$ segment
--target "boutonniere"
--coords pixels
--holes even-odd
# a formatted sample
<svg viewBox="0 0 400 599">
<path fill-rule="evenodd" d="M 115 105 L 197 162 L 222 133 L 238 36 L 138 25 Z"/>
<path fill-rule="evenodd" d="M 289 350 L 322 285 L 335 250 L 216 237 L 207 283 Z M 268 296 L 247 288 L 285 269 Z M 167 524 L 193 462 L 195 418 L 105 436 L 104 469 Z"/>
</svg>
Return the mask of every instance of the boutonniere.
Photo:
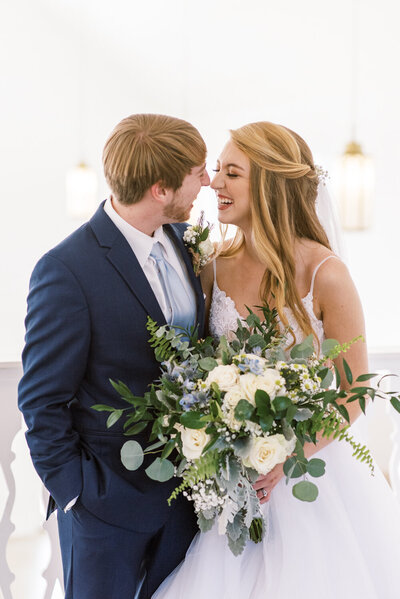
<svg viewBox="0 0 400 599">
<path fill-rule="evenodd" d="M 214 253 L 214 247 L 209 237 L 212 227 L 208 222 L 204 228 L 204 212 L 202 211 L 199 219 L 196 225 L 189 226 L 186 230 L 183 236 L 183 240 L 189 251 L 192 256 L 193 267 L 196 276 L 200 273 L 201 269 L 207 264 Z"/>
</svg>

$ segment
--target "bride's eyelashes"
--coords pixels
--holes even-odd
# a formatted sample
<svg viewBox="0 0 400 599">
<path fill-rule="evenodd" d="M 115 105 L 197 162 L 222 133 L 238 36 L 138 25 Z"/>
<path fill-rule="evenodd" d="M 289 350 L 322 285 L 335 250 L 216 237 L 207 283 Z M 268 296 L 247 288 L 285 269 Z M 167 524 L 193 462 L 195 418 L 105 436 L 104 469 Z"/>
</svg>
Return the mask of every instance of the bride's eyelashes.
<svg viewBox="0 0 400 599">
<path fill-rule="evenodd" d="M 235 178 L 239 177 L 239 175 L 234 173 L 226 173 L 226 176 L 230 178 Z M 213 169 L 212 168 L 213 172 L 218 173 L 220 172 L 220 169 Z"/>
</svg>

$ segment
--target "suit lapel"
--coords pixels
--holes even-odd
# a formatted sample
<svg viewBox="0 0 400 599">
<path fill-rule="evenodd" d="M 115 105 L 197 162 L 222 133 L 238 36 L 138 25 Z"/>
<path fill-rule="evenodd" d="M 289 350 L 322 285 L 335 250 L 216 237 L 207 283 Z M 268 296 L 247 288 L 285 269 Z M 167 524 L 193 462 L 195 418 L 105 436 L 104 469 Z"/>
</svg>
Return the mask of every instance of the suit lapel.
<svg viewBox="0 0 400 599">
<path fill-rule="evenodd" d="M 157 322 L 160 326 L 166 323 L 165 318 L 151 287 L 135 255 L 125 238 L 104 211 L 104 201 L 90 221 L 90 225 L 100 245 L 105 248 L 110 248 L 106 254 L 106 258 L 119 273 L 126 283 L 130 290 L 141 304 L 151 318 Z"/>
<path fill-rule="evenodd" d="M 109 248 L 106 257 L 121 276 L 151 318 L 160 326 L 166 323 L 165 318 L 151 287 L 134 253 L 123 235 L 104 211 L 104 203 L 103 201 L 89 223 L 101 247 Z M 172 225 L 165 225 L 164 229 L 173 241 L 175 246 L 181 254 L 186 266 L 187 272 L 196 296 L 197 320 L 201 335 L 203 334 L 204 322 L 204 298 L 199 277 L 195 277 L 191 257 L 183 241 L 183 234 L 187 226 L 181 223 Z"/>
</svg>

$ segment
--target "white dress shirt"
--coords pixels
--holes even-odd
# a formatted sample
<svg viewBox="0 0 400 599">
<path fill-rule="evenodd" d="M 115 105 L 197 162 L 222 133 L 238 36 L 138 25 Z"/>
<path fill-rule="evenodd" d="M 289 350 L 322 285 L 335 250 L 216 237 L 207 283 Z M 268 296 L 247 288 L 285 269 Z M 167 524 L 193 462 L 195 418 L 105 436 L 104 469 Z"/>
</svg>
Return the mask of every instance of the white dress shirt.
<svg viewBox="0 0 400 599">
<path fill-rule="evenodd" d="M 169 316 L 169 312 L 163 289 L 158 276 L 155 260 L 150 255 L 151 250 L 156 242 L 160 242 L 166 259 L 176 271 L 193 305 L 196 305 L 196 297 L 188 276 L 187 269 L 182 256 L 176 249 L 172 241 L 164 231 L 163 227 L 159 227 L 152 236 L 146 234 L 135 228 L 122 218 L 115 210 L 110 199 L 107 199 L 104 206 L 104 210 L 128 242 L 134 253 L 150 285 L 165 317 L 168 323 Z"/>
</svg>

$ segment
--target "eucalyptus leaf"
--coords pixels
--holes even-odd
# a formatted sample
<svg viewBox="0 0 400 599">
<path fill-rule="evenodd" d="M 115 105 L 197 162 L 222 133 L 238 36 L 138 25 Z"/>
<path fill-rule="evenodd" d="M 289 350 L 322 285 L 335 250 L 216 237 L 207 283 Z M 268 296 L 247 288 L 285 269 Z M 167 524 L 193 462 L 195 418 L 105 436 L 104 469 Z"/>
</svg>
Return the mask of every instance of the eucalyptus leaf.
<svg viewBox="0 0 400 599">
<path fill-rule="evenodd" d="M 323 355 L 326 356 L 330 354 L 339 344 L 338 340 L 332 339 L 325 339 L 322 344 L 321 349 Z"/>
<path fill-rule="evenodd" d="M 124 465 L 127 470 L 133 471 L 138 469 L 142 465 L 144 458 L 144 454 L 142 448 L 138 442 L 133 440 L 129 440 L 124 443 L 122 447 L 120 452 L 122 464 Z"/>
<path fill-rule="evenodd" d="M 256 327 L 255 326 L 260 324 L 260 318 L 254 313 L 252 312 L 247 316 L 246 321 L 247 325 L 252 328 Z"/>
<path fill-rule="evenodd" d="M 278 396 L 272 401 L 273 406 L 277 412 L 280 412 L 285 410 L 291 406 L 292 404 L 293 406 L 292 402 L 289 397 L 283 396 Z"/>
<path fill-rule="evenodd" d="M 214 358 L 210 357 L 206 357 L 199 360 L 198 364 L 201 369 L 205 371 L 211 371 L 218 366 L 217 362 Z"/>
<path fill-rule="evenodd" d="M 148 477 L 159 482 L 164 482 L 170 479 L 174 476 L 174 466 L 172 462 L 167 459 L 162 459 L 158 457 L 152 463 L 145 471 Z"/>
<path fill-rule="evenodd" d="M 331 370 L 327 368 L 326 371 L 326 373 L 321 383 L 321 387 L 326 389 L 329 388 L 333 381 L 333 374 Z"/>
<path fill-rule="evenodd" d="M 314 458 L 310 460 L 309 461 L 307 465 L 307 471 L 311 476 L 316 477 L 320 477 L 324 475 L 325 473 L 325 463 L 322 459 Z"/>
<path fill-rule="evenodd" d="M 283 470 L 288 479 L 293 478 L 298 478 L 306 473 L 308 460 L 304 457 L 292 456 L 286 460 L 283 466 Z"/>
<path fill-rule="evenodd" d="M 254 412 L 254 408 L 252 404 L 246 400 L 242 399 L 237 403 L 234 412 L 235 418 L 239 421 L 249 420 L 252 416 Z"/>
<path fill-rule="evenodd" d="M 311 333 L 304 341 L 299 344 L 295 345 L 291 350 L 290 355 L 292 359 L 301 358 L 308 358 L 314 353 L 313 336 Z"/>
<path fill-rule="evenodd" d="M 266 345 L 265 341 L 263 336 L 258 334 L 254 334 L 249 337 L 249 338 L 247 342 L 250 347 L 250 348 L 259 347 L 262 349 L 264 349 Z"/>
<path fill-rule="evenodd" d="M 292 491 L 293 495 L 298 499 L 302 501 L 311 502 L 315 501 L 318 496 L 318 490 L 317 486 L 313 483 L 308 481 L 301 481 L 293 486 Z"/>
</svg>

